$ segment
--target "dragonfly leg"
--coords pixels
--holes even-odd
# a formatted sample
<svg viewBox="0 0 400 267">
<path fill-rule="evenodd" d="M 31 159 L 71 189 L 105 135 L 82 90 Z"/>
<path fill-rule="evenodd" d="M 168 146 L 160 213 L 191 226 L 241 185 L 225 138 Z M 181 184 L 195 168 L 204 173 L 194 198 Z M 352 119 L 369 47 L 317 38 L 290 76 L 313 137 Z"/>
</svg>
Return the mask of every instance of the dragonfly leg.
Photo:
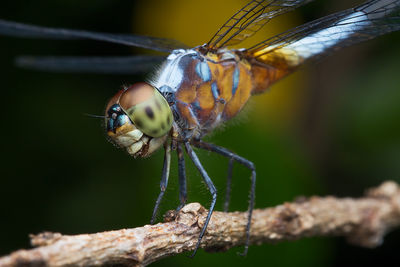
<svg viewBox="0 0 400 267">
<path fill-rule="evenodd" d="M 231 191 L 232 174 L 233 168 L 234 159 L 232 157 L 229 161 L 227 178 L 226 187 L 225 199 L 224 204 L 224 212 L 228 212 L 229 208 L 230 199 Z"/>
<path fill-rule="evenodd" d="M 160 203 L 163 197 L 168 184 L 169 173 L 170 169 L 171 153 L 171 148 L 170 146 L 167 142 L 164 146 L 165 152 L 164 157 L 164 161 L 163 166 L 162 175 L 160 183 L 160 192 L 156 201 L 155 207 L 154 207 L 152 216 L 151 221 L 151 225 L 155 222 Z"/>
<path fill-rule="evenodd" d="M 254 208 L 255 198 L 255 191 L 256 173 L 254 164 L 250 161 L 242 157 L 241 157 L 226 149 L 215 145 L 206 143 L 199 140 L 193 142 L 194 146 L 210 151 L 211 151 L 234 160 L 251 170 L 251 186 L 249 200 L 248 217 L 248 221 L 246 227 L 246 239 L 244 251 L 240 254 L 244 256 L 247 254 L 250 238 L 250 233 L 252 213 Z"/>
<path fill-rule="evenodd" d="M 187 198 L 186 176 L 185 166 L 185 162 L 183 152 L 181 145 L 182 144 L 178 144 L 176 148 L 177 148 L 178 162 L 178 168 L 179 184 L 180 204 L 176 210 L 178 211 L 185 205 Z"/>
<path fill-rule="evenodd" d="M 202 228 L 195 248 L 191 256 L 192 257 L 194 257 L 200 245 L 202 238 L 204 235 L 214 209 L 217 197 L 217 191 L 212 181 L 200 162 L 197 156 L 190 145 L 189 142 L 186 142 L 185 145 L 186 150 L 190 158 L 193 162 L 197 168 L 200 173 L 210 192 L 212 196 L 212 200 L 203 228 Z"/>
</svg>

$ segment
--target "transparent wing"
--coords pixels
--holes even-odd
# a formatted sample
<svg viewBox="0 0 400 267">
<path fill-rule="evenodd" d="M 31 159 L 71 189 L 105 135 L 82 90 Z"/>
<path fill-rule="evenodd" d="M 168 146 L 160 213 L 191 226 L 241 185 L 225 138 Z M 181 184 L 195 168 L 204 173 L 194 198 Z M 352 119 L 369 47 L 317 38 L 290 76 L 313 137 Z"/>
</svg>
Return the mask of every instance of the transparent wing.
<svg viewBox="0 0 400 267">
<path fill-rule="evenodd" d="M 180 48 L 187 48 L 187 46 L 178 41 L 171 39 L 160 38 L 128 34 L 118 34 L 94 32 L 79 30 L 75 30 L 59 28 L 51 28 L 19 23 L 0 19 L 0 35 L 4 35 L 17 37 L 28 38 L 59 39 L 87 39 L 107 42 L 125 45 L 145 48 L 158 51 L 167 52 Z"/>
<path fill-rule="evenodd" d="M 293 68 L 303 63 L 309 59 L 317 59 L 327 55 L 337 50 L 375 37 L 390 32 L 400 30 L 400 0 L 370 0 L 357 7 L 333 14 L 300 26 L 281 34 L 266 40 L 249 49 L 248 52 L 259 61 L 271 66 Z"/>
<path fill-rule="evenodd" d="M 210 49 L 214 49 L 237 44 L 254 34 L 270 20 L 275 17 L 288 12 L 296 8 L 314 0 L 252 0 L 233 15 L 216 33 L 207 44 Z"/>
<path fill-rule="evenodd" d="M 18 57 L 16 60 L 16 65 L 23 68 L 33 69 L 45 71 L 71 73 L 91 73 L 124 74 L 133 74 L 146 73 L 154 68 L 155 65 L 160 63 L 166 58 L 162 56 L 142 55 L 138 56 L 110 57 L 52 57 L 50 56 L 46 57 L 24 56 Z"/>
</svg>

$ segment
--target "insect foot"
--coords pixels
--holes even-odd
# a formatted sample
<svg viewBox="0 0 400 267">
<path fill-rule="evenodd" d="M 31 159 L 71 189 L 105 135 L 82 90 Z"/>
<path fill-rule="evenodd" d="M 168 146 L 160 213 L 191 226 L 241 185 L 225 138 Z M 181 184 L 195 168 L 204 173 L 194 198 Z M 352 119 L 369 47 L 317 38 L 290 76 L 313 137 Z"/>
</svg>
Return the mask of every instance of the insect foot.
<svg viewBox="0 0 400 267">
<path fill-rule="evenodd" d="M 239 239 L 243 240 L 245 231 L 245 224 L 246 218 L 245 214 L 240 214 L 239 219 L 238 214 L 234 213 L 219 212 L 217 211 L 213 213 L 205 234 L 202 239 L 199 247 L 203 248 L 208 252 L 218 252 L 225 251 L 232 247 L 233 243 L 237 243 Z M 207 217 L 208 210 L 198 203 L 192 203 L 185 205 L 180 211 L 172 210 L 168 211 L 164 216 L 164 222 L 177 224 L 180 228 L 184 227 L 185 231 L 180 231 L 179 239 L 185 239 L 186 246 L 191 250 L 196 250 L 197 248 L 198 234 L 203 227 Z M 229 222 L 233 222 L 233 226 L 229 227 Z M 237 230 L 235 226 L 238 221 L 240 221 L 237 226 Z"/>
<path fill-rule="evenodd" d="M 202 219 L 205 219 L 206 214 L 207 216 L 207 211 L 201 204 L 197 203 L 191 203 L 186 205 L 181 209 L 179 211 L 173 210 L 168 211 L 164 216 L 164 221 L 167 222 L 173 221 L 186 225 L 190 227 L 201 227 L 198 222 L 200 217 L 205 217 Z"/>
</svg>

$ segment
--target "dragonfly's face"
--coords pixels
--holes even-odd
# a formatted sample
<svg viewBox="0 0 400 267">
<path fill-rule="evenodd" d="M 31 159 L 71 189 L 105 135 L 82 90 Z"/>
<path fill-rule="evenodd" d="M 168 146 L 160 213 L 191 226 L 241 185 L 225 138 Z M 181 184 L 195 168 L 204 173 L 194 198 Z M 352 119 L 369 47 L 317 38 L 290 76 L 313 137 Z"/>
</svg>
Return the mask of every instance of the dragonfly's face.
<svg viewBox="0 0 400 267">
<path fill-rule="evenodd" d="M 173 118 L 171 110 L 166 100 L 155 88 L 148 84 L 144 83 L 137 83 L 124 90 L 117 93 L 109 102 L 106 109 L 106 128 L 108 136 L 119 146 L 127 150 L 128 153 L 136 157 L 139 156 L 144 157 L 148 156 L 159 148 L 165 141 L 172 126 Z"/>
</svg>

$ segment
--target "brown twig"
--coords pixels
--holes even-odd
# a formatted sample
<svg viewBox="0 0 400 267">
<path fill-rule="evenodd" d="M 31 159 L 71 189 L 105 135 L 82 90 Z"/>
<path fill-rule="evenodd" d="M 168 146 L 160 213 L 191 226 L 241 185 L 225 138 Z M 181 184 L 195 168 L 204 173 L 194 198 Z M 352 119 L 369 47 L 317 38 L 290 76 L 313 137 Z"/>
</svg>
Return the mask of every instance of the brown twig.
<svg viewBox="0 0 400 267">
<path fill-rule="evenodd" d="M 194 248 L 207 212 L 199 203 L 193 203 L 186 205 L 177 215 L 172 210 L 166 214 L 164 223 L 135 228 L 91 234 L 69 236 L 56 233 L 44 233 L 31 237 L 31 243 L 38 248 L 27 250 L 19 250 L 7 256 L 0 258 L 0 267 L 20 266 L 100 266 L 116 264 L 134 266 L 144 266 L 161 258 L 191 250 Z M 327 197 L 313 197 L 292 203 L 286 203 L 277 207 L 254 210 L 251 232 L 251 244 L 258 244 L 290 240 L 313 236 L 345 236 L 351 243 L 367 247 L 374 247 L 382 243 L 384 234 L 391 229 L 400 225 L 400 188 L 395 182 L 385 182 L 379 187 L 369 190 L 364 197 L 359 199 Z M 226 250 L 234 246 L 244 245 L 247 212 L 234 212 L 230 213 L 214 212 L 201 246 L 210 251 Z"/>
</svg>

